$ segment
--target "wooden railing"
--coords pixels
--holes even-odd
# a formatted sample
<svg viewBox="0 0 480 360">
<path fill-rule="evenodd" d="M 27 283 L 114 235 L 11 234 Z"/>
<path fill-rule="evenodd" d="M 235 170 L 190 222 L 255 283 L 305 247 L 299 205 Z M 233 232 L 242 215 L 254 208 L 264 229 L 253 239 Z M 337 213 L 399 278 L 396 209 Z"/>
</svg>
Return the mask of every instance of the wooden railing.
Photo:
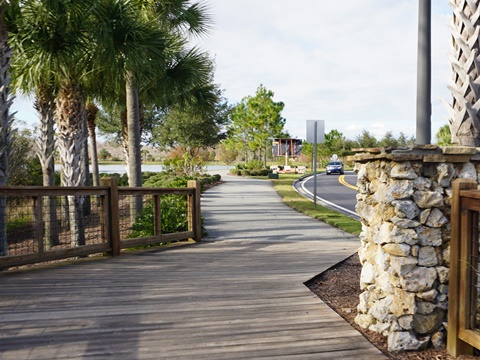
<svg viewBox="0 0 480 360">
<path fill-rule="evenodd" d="M 100 187 L 0 187 L 0 269 L 35 263 L 89 255 L 99 253 L 109 253 L 114 256 L 119 255 L 122 249 L 154 244 L 192 239 L 196 241 L 201 241 L 200 186 L 199 181 L 189 181 L 186 188 L 140 188 L 118 187 L 114 179 L 104 179 Z M 170 221 L 178 221 L 179 225 L 167 231 L 163 231 L 165 223 L 161 220 L 172 210 L 161 205 L 166 198 L 175 200 L 182 205 L 183 213 Z M 72 199 L 82 199 L 81 214 L 75 219 L 74 214 L 79 214 L 72 209 Z M 140 212 L 132 212 L 131 199 L 140 199 Z M 78 223 L 82 227 L 75 227 L 74 223 Z"/>
<path fill-rule="evenodd" d="M 479 237 L 480 190 L 477 190 L 477 182 L 470 179 L 456 179 L 453 184 L 451 219 L 450 264 L 449 293 L 447 350 L 454 357 L 465 354 L 472 354 L 474 348 L 480 348 L 480 284 Z"/>
</svg>

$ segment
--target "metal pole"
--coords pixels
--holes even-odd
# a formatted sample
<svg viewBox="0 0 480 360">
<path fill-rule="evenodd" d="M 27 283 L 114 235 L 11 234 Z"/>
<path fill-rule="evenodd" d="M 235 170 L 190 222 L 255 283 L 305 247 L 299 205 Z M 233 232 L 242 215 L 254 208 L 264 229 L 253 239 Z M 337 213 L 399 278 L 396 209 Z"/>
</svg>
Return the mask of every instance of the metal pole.
<svg viewBox="0 0 480 360">
<path fill-rule="evenodd" d="M 416 130 L 416 144 L 422 145 L 431 143 L 431 0 L 419 0 L 418 44 L 417 83 L 417 107 Z"/>
<path fill-rule="evenodd" d="M 314 127 L 314 147 L 313 151 L 314 167 L 314 209 L 316 209 L 317 195 L 317 123 L 315 120 Z"/>
</svg>

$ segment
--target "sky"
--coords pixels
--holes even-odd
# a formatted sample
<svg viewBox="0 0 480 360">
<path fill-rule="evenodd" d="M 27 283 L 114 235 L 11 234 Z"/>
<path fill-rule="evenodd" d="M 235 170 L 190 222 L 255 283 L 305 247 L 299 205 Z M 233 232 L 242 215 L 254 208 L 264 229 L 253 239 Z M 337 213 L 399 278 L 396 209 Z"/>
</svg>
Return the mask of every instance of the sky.
<svg viewBox="0 0 480 360">
<path fill-rule="evenodd" d="M 275 93 L 274 100 L 286 103 L 282 114 L 286 121 L 286 128 L 292 136 L 304 139 L 306 135 L 306 120 L 325 120 L 325 132 L 336 129 L 352 140 L 365 129 L 380 138 L 389 130 L 397 137 L 401 131 L 411 137 L 416 132 L 416 77 L 418 18 L 418 0 L 344 0 L 340 1 L 318 0 L 209 0 L 214 22 L 212 33 L 200 43 L 216 60 L 216 82 L 220 84 L 231 103 L 237 103 L 247 96 L 254 96 L 260 83 Z M 432 0 L 432 142 L 439 128 L 448 123 L 448 113 L 440 98 L 450 102 L 451 95 L 447 87 L 451 75 L 449 62 L 450 34 L 448 26 L 452 13 L 447 0 Z"/>
<path fill-rule="evenodd" d="M 286 120 L 286 128 L 293 137 L 306 139 L 306 120 L 325 120 L 325 132 L 336 129 L 352 140 L 365 129 L 380 139 L 389 130 L 397 137 L 403 131 L 408 137 L 416 134 L 416 78 L 418 15 L 418 0 L 344 0 L 340 1 L 320 0 L 199 0 L 209 4 L 213 25 L 209 36 L 197 40 L 199 47 L 209 52 L 216 62 L 215 82 L 222 88 L 230 104 L 235 105 L 247 96 L 254 96 L 260 84 L 275 93 L 274 100 L 286 103 L 282 115 Z M 451 102 L 451 96 L 447 87 L 450 77 L 449 55 L 451 42 L 448 26 L 452 12 L 446 0 L 432 0 L 432 142 L 439 128 L 448 123 L 448 113 L 441 99 Z M 13 105 L 18 117 L 33 127 L 37 121 L 30 100 L 18 97 Z"/>
</svg>

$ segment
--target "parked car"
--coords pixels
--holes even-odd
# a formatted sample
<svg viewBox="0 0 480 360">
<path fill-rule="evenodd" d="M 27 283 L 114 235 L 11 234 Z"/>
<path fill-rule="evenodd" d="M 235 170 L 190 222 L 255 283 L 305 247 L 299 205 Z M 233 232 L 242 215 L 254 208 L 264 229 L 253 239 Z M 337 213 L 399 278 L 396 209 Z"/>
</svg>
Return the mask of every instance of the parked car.
<svg viewBox="0 0 480 360">
<path fill-rule="evenodd" d="M 341 161 L 332 161 L 328 163 L 326 167 L 326 174 L 329 175 L 333 173 L 344 174 L 344 167 Z"/>
</svg>

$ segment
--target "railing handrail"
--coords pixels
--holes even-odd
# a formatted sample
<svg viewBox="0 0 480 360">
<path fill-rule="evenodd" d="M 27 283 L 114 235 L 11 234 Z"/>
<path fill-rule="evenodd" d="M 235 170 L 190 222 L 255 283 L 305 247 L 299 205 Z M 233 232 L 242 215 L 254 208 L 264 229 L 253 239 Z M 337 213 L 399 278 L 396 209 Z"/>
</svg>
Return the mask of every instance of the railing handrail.
<svg viewBox="0 0 480 360">
<path fill-rule="evenodd" d="M 106 239 L 104 243 L 93 245 L 82 245 L 66 249 L 47 250 L 40 253 L 32 253 L 21 255 L 9 255 L 0 257 L 0 269 L 8 267 L 79 256 L 101 252 L 108 252 L 113 256 L 119 255 L 122 248 L 151 244 L 161 242 L 193 239 L 197 241 L 201 241 L 200 181 L 189 181 L 186 188 L 118 187 L 115 178 L 102 178 L 102 186 L 90 187 L 74 187 L 52 186 L 48 187 L 36 186 L 0 186 L 0 197 L 7 198 L 25 197 L 40 200 L 44 197 L 63 196 L 85 196 L 96 195 L 100 197 L 100 207 L 105 229 L 102 239 Z M 155 235 L 135 239 L 129 238 L 120 240 L 119 205 L 119 196 L 132 195 L 150 195 L 156 197 L 169 194 L 186 195 L 188 199 L 187 206 L 188 230 L 169 234 L 163 234 L 156 230 Z M 36 214 L 38 218 L 35 226 L 41 226 L 42 220 L 42 210 L 37 203 L 36 208 L 40 215 Z M 155 220 L 157 228 L 160 220 Z M 158 214 L 154 217 L 160 219 Z"/>
</svg>

